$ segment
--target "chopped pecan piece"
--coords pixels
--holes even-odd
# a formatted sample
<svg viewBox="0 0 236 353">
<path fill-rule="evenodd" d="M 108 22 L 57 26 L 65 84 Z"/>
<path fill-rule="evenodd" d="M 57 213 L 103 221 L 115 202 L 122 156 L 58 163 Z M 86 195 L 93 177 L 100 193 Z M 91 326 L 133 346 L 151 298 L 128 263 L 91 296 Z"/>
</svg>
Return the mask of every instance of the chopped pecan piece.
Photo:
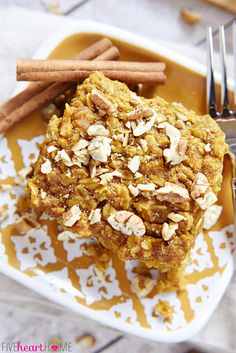
<svg viewBox="0 0 236 353">
<path fill-rule="evenodd" d="M 63 221 L 63 224 L 68 227 L 70 227 L 74 225 L 80 218 L 81 214 L 81 211 L 78 205 L 73 205 L 68 211 L 64 213 L 62 217 Z"/>
<path fill-rule="evenodd" d="M 106 129 L 103 125 L 99 124 L 95 124 L 91 125 L 88 129 L 87 132 L 89 136 L 109 136 L 109 130 Z"/>
<path fill-rule="evenodd" d="M 97 209 L 91 211 L 88 218 L 90 222 L 91 225 L 97 223 L 101 221 L 101 209 L 97 208 Z"/>
<path fill-rule="evenodd" d="M 52 170 L 51 161 L 47 159 L 45 161 L 41 166 L 41 172 L 44 174 L 50 174 Z"/>
<path fill-rule="evenodd" d="M 130 169 L 132 173 L 136 173 L 139 169 L 140 163 L 140 157 L 138 156 L 134 156 L 128 163 L 128 168 Z"/>
<path fill-rule="evenodd" d="M 90 96 L 91 98 L 91 99 L 97 108 L 97 109 L 107 113 L 109 115 L 114 115 L 115 112 L 116 114 L 116 108 L 114 104 L 101 92 L 95 89 L 93 89 Z"/>
<path fill-rule="evenodd" d="M 169 241 L 173 236 L 178 228 L 178 224 L 172 223 L 173 224 L 169 223 L 169 224 L 165 222 L 162 227 L 162 236 L 165 241 Z"/>
<path fill-rule="evenodd" d="M 146 275 L 138 274 L 132 281 L 132 289 L 136 294 L 139 298 L 144 298 L 149 294 L 150 294 L 154 287 L 154 282 L 151 276 L 150 275 Z"/>
<path fill-rule="evenodd" d="M 133 135 L 136 137 L 140 136 L 147 132 L 152 128 L 156 121 L 156 116 L 152 116 L 146 123 L 142 120 L 137 124 L 133 124 L 132 127 L 133 131 Z"/>
<path fill-rule="evenodd" d="M 204 215 L 204 221 L 203 228 L 207 229 L 208 230 L 214 226 L 217 222 L 221 215 L 223 208 L 222 206 L 218 205 L 211 205 L 206 211 Z"/>
<path fill-rule="evenodd" d="M 108 158 L 108 155 L 109 157 L 111 153 L 111 149 L 110 142 L 111 144 L 111 139 L 101 136 L 99 136 L 91 140 L 90 144 L 88 147 L 88 151 L 92 158 L 96 161 L 103 162 L 107 162 Z"/>
<path fill-rule="evenodd" d="M 166 129 L 166 133 L 170 140 L 170 148 L 164 150 L 163 153 L 165 158 L 168 163 L 169 161 L 172 165 L 176 165 L 181 163 L 187 157 L 185 153 L 187 148 L 187 141 L 181 139 L 181 132 L 172 125 L 166 122 L 165 122 L 158 125 L 158 128 L 164 128 Z"/>
<path fill-rule="evenodd" d="M 200 197 L 204 195 L 210 186 L 210 185 L 206 176 L 202 173 L 198 173 L 196 176 L 195 180 L 192 187 L 191 193 L 191 197 L 195 200 Z"/>
<path fill-rule="evenodd" d="M 127 116 L 128 120 L 134 120 L 145 119 L 150 117 L 154 115 L 155 111 L 154 113 L 153 110 L 149 108 L 139 108 L 127 113 Z"/>
<path fill-rule="evenodd" d="M 181 203 L 186 201 L 189 200 L 189 194 L 187 189 L 186 188 L 179 185 L 167 182 L 166 182 L 164 187 L 162 187 L 155 191 L 155 194 L 157 198 L 161 201 L 166 201 L 174 204 L 177 203 Z"/>
<path fill-rule="evenodd" d="M 202 209 L 206 209 L 211 206 L 217 201 L 217 197 L 210 187 L 210 184 L 206 176 L 202 173 L 198 173 L 192 187 L 191 196 L 199 205 Z"/>
<path fill-rule="evenodd" d="M 134 214 L 134 213 L 127 211 L 118 211 L 114 213 L 108 218 L 108 220 L 109 224 L 116 230 L 117 230 L 126 235 L 131 235 L 133 234 L 137 236 L 143 236 L 145 233 L 145 226 L 141 218 Z"/>
</svg>

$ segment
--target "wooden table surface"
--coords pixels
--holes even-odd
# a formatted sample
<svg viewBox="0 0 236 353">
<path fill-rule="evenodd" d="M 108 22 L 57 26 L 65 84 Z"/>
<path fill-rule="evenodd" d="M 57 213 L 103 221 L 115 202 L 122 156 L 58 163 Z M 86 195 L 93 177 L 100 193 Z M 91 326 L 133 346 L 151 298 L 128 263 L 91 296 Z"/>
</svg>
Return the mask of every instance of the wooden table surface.
<svg viewBox="0 0 236 353">
<path fill-rule="evenodd" d="M 4 276 L 0 274 L 0 341 L 16 341 L 20 338 L 22 342 L 44 342 L 55 338 L 73 342 L 73 353 L 80 352 L 128 352 L 133 352 L 184 353 L 189 351 L 193 344 L 188 343 L 171 346 L 152 342 L 126 335 L 83 318 L 53 303 Z M 108 23 L 148 37 L 193 45 L 204 49 L 205 43 L 205 26 L 213 25 L 215 45 L 216 49 L 218 45 L 218 23 L 225 23 L 226 29 L 228 51 L 232 50 L 231 43 L 232 39 L 231 26 L 234 15 L 204 1 L 196 0 L 99 0 L 88 0 L 78 7 L 79 0 L 60 0 L 60 9 L 69 16 L 79 19 L 88 19 Z M 0 7 L 6 7 L 10 5 L 22 6 L 40 11 L 47 11 L 48 7 L 56 9 L 57 0 L 0 0 Z M 194 26 L 184 23 L 180 18 L 180 11 L 184 8 L 191 8 L 202 13 L 202 19 L 200 23 Z M 76 339 L 87 332 L 96 338 L 95 346 L 86 345 L 83 347 L 79 344 L 75 343 Z"/>
</svg>

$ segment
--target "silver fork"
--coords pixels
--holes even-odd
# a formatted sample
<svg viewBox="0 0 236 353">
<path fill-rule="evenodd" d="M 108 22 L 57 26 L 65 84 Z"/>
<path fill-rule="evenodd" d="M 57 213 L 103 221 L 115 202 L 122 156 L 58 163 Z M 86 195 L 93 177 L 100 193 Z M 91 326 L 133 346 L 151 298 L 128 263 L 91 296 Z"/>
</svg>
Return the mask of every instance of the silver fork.
<svg viewBox="0 0 236 353">
<path fill-rule="evenodd" d="M 225 33 L 224 27 L 221 23 L 219 27 L 220 60 L 221 72 L 221 112 L 217 111 L 217 106 L 215 88 L 215 84 L 213 64 L 213 46 L 212 27 L 207 27 L 207 97 L 208 111 L 209 115 L 217 121 L 226 135 L 226 142 L 228 143 L 231 154 L 235 163 L 236 159 L 236 20 L 233 24 L 233 48 L 234 70 L 234 83 L 232 88 L 234 95 L 234 106 L 232 110 L 230 109 L 229 96 L 226 62 L 226 56 Z M 234 166 L 232 184 L 232 191 L 234 203 L 234 221 L 235 225 L 234 230 L 236 230 L 236 191 L 235 164 Z"/>
</svg>

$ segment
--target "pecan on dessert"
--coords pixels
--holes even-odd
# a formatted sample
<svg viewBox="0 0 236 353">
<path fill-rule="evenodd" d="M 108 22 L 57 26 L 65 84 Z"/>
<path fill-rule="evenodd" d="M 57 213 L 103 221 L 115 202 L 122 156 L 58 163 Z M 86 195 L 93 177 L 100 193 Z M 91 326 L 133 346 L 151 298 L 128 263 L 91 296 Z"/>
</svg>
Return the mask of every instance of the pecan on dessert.
<svg viewBox="0 0 236 353">
<path fill-rule="evenodd" d="M 224 135 L 215 121 L 209 116 L 200 116 L 176 103 L 169 103 L 159 97 L 148 99 L 138 96 L 122 83 L 108 79 L 101 73 L 95 72 L 78 87 L 73 99 L 66 106 L 62 117 L 53 115 L 49 122 L 45 139 L 40 148 L 40 154 L 33 168 L 33 175 L 28 183 L 28 194 L 32 204 L 36 209 L 56 219 L 65 230 L 77 233 L 79 237 L 96 237 L 105 248 L 113 250 L 123 260 L 138 259 L 148 266 L 157 268 L 161 271 L 173 270 L 182 265 L 187 257 L 202 226 L 205 211 L 217 201 L 217 195 L 221 187 L 224 155 L 227 151 Z"/>
</svg>

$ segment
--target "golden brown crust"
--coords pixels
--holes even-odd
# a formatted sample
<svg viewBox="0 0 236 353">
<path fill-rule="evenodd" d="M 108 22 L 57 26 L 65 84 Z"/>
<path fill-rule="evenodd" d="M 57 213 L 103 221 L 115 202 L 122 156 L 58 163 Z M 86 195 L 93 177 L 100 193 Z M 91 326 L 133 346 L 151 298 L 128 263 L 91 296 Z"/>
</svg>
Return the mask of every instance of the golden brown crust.
<svg viewBox="0 0 236 353">
<path fill-rule="evenodd" d="M 125 84 L 110 80 L 96 71 L 78 87 L 74 98 L 66 106 L 63 117 L 59 118 L 54 115 L 49 122 L 45 139 L 40 148 L 39 158 L 34 166 L 34 174 L 28 184 L 28 191 L 32 204 L 43 212 L 56 219 L 64 226 L 84 237 L 96 237 L 104 247 L 116 251 L 122 260 L 133 259 L 140 259 L 150 267 L 156 267 L 163 271 L 174 269 L 186 258 L 202 225 L 202 219 L 206 208 L 215 201 L 221 186 L 223 158 L 227 150 L 223 133 L 215 121 L 208 116 L 199 116 L 176 103 L 169 103 L 158 97 L 149 100 L 138 96 L 129 90 Z M 203 174 L 208 183 L 200 191 L 194 194 L 200 197 L 191 198 L 192 187 L 199 188 L 197 180 L 201 180 Z M 66 223 L 63 215 L 68 211 Z M 99 209 L 95 214 L 90 212 Z"/>
</svg>

